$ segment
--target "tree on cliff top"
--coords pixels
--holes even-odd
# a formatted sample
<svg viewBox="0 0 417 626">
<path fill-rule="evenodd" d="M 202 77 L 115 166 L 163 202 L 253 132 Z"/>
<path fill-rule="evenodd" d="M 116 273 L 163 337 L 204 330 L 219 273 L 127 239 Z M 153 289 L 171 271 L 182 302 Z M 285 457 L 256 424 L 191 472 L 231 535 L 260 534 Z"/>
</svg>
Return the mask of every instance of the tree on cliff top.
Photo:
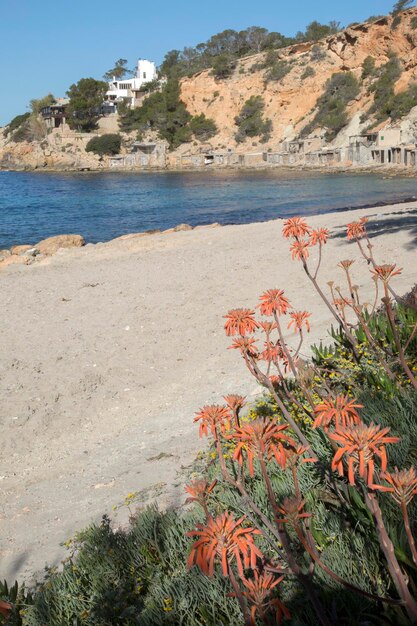
<svg viewBox="0 0 417 626">
<path fill-rule="evenodd" d="M 108 87 L 107 83 L 103 81 L 98 81 L 92 78 L 82 78 L 77 83 L 72 85 L 67 92 L 70 101 L 67 110 L 67 122 L 71 128 L 81 131 L 88 132 L 96 128 L 96 127 L 104 97 Z"/>
<path fill-rule="evenodd" d="M 103 76 L 104 80 L 109 81 L 114 80 L 112 79 L 120 80 L 124 78 L 133 74 L 133 72 L 126 67 L 128 62 L 126 59 L 121 58 L 115 62 L 114 67 L 108 70 Z"/>
<path fill-rule="evenodd" d="M 30 102 L 30 106 L 33 114 L 37 115 L 41 112 L 42 108 L 47 107 L 56 103 L 55 97 L 49 92 L 47 95 L 39 99 L 32 99 Z"/>
<path fill-rule="evenodd" d="M 413 0 L 397 0 L 394 5 L 391 13 L 392 15 L 396 15 L 401 12 L 408 8 L 413 4 Z"/>
<path fill-rule="evenodd" d="M 332 21 L 327 24 L 322 24 L 317 21 L 313 21 L 306 27 L 306 31 L 297 33 L 296 38 L 303 41 L 319 41 L 319 40 L 329 36 L 335 34 L 341 30 L 340 22 Z"/>
</svg>

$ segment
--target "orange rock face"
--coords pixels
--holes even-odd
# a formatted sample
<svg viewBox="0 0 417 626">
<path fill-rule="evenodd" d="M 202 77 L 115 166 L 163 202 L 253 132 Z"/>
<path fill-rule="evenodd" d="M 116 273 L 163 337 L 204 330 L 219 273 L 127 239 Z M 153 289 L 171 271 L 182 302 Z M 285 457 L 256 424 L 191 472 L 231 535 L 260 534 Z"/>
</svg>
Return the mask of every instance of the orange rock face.
<svg viewBox="0 0 417 626">
<path fill-rule="evenodd" d="M 272 139 L 266 144 L 259 144 L 264 149 L 276 147 L 282 140 L 294 138 L 313 116 L 317 100 L 323 92 L 325 83 L 335 72 L 352 71 L 357 78 L 361 78 L 363 60 L 368 56 L 374 57 L 377 67 L 387 62 L 391 52 L 399 56 L 404 68 L 402 75 L 396 86 L 396 91 L 402 91 L 417 78 L 417 31 L 410 26 L 411 19 L 417 16 L 417 8 L 403 12 L 400 24 L 393 30 L 391 17 L 385 17 L 375 22 L 355 25 L 338 34 L 316 43 L 301 44 L 277 51 L 280 58 L 291 64 L 291 71 L 280 81 L 265 81 L 266 71 L 253 68 L 264 61 L 264 53 L 241 59 L 231 77 L 224 80 L 216 79 L 208 69 L 190 78 L 183 79 L 181 85 L 181 97 L 192 115 L 203 113 L 215 121 L 221 132 L 209 142 L 216 148 L 235 147 L 240 151 L 247 152 L 258 140 L 248 140 L 243 144 L 236 144 L 234 138 L 237 128 L 234 121 L 246 100 L 252 96 L 261 96 L 265 104 L 265 116 L 273 121 Z M 372 102 L 372 96 L 368 95 L 367 81 L 361 81 L 361 92 L 356 101 L 347 106 L 350 118 L 357 112 L 366 110 Z M 306 67 L 313 67 L 315 75 L 302 79 Z M 323 58 L 317 61 L 313 60 L 318 50 Z"/>
</svg>

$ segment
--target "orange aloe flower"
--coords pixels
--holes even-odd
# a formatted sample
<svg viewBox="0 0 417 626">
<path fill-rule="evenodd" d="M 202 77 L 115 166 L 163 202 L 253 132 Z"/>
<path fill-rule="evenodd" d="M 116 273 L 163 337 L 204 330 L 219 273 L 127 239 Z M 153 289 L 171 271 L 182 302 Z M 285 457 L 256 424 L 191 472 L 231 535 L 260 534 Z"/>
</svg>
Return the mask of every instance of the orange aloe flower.
<svg viewBox="0 0 417 626">
<path fill-rule="evenodd" d="M 199 435 L 201 439 L 203 435 L 208 436 L 209 427 L 214 437 L 217 437 L 217 425 L 223 433 L 230 427 L 231 415 L 228 407 L 216 405 L 207 405 L 202 407 L 194 419 L 194 423 L 200 421 Z"/>
<path fill-rule="evenodd" d="M 243 355 L 246 354 L 254 358 L 259 358 L 259 353 L 257 348 L 255 339 L 251 338 L 243 337 L 239 337 L 234 340 L 232 344 L 228 349 L 239 349 Z"/>
<path fill-rule="evenodd" d="M 247 598 L 248 602 L 251 606 L 251 625 L 256 626 L 256 613 L 258 612 L 262 620 L 266 618 L 266 614 L 270 611 L 275 611 L 275 623 L 279 626 L 282 622 L 282 618 L 290 619 L 291 615 L 286 606 L 277 598 L 271 598 L 271 592 L 283 579 L 283 575 L 275 579 L 273 574 L 265 572 L 260 573 L 256 570 L 254 572 L 254 578 L 248 580 L 243 577 L 242 581 L 246 589 L 242 594 Z"/>
<path fill-rule="evenodd" d="M 262 359 L 268 362 L 272 362 L 280 360 L 287 360 L 286 358 L 279 340 L 275 343 L 270 341 L 265 342 L 265 348 L 261 354 Z"/>
<path fill-rule="evenodd" d="M 399 470 L 396 467 L 394 472 L 384 472 L 381 476 L 384 480 L 388 482 L 390 486 L 374 485 L 373 488 L 390 493 L 395 501 L 401 506 L 402 505 L 408 506 L 415 495 L 417 495 L 417 477 L 414 467 L 412 467 L 407 470 Z"/>
<path fill-rule="evenodd" d="M 246 397 L 240 396 L 242 395 L 233 394 L 232 395 L 228 395 L 224 396 L 224 399 L 227 405 L 232 412 L 237 413 L 246 405 Z"/>
<path fill-rule="evenodd" d="M 333 433 L 329 433 L 328 437 L 340 445 L 339 449 L 335 454 L 332 463 L 332 470 L 338 469 L 340 477 L 344 475 L 343 459 L 345 456 L 348 466 L 348 478 L 351 485 L 355 485 L 355 473 L 365 480 L 370 488 L 373 486 L 373 480 L 375 461 L 375 457 L 379 458 L 381 465 L 381 470 L 385 473 L 387 466 L 387 458 L 385 446 L 390 443 L 398 443 L 399 437 L 387 436 L 391 428 L 382 428 L 378 425 L 372 424 L 368 426 L 362 423 L 358 423 L 345 428 L 337 430 Z"/>
<path fill-rule="evenodd" d="M 283 444 L 284 442 L 294 446 L 295 442 L 287 435 L 283 433 L 288 427 L 288 425 L 281 425 L 266 418 L 259 418 L 236 429 L 235 434 L 227 436 L 231 440 L 237 440 L 237 445 L 232 459 L 242 465 L 244 460 L 244 452 L 246 452 L 250 476 L 254 477 L 254 469 L 253 462 L 255 458 L 260 459 L 266 456 L 270 459 L 274 457 L 280 466 L 285 467 L 285 450 Z"/>
<path fill-rule="evenodd" d="M 295 218 L 290 218 L 285 221 L 282 233 L 285 238 L 300 238 L 310 234 L 311 229 L 303 218 L 299 217 L 293 217 Z"/>
<path fill-rule="evenodd" d="M 305 458 L 304 455 L 309 449 L 305 446 L 299 444 L 295 444 L 297 446 L 289 448 L 285 448 L 284 452 L 285 456 L 285 467 L 293 468 L 299 465 L 306 463 L 316 463 L 318 459 L 315 457 L 309 457 Z"/>
<path fill-rule="evenodd" d="M 357 239 L 362 238 L 366 233 L 366 224 L 369 220 L 366 218 L 361 218 L 358 222 L 354 222 L 347 224 L 347 236 L 348 240 Z"/>
<path fill-rule="evenodd" d="M 295 527 L 299 525 L 299 521 L 313 516 L 312 515 L 303 511 L 306 502 L 299 498 L 295 497 L 290 498 L 286 498 L 281 505 L 282 506 L 277 507 L 277 512 L 284 516 L 278 519 L 279 522 L 283 524 L 289 524 Z"/>
<path fill-rule="evenodd" d="M 348 427 L 361 423 L 360 417 L 356 410 L 364 407 L 353 399 L 349 399 L 348 395 L 339 395 L 334 399 L 330 397 L 323 401 L 315 407 L 315 412 L 316 418 L 313 425 L 313 428 L 323 427 L 326 432 L 333 421 L 336 429 Z"/>
<path fill-rule="evenodd" d="M 261 321 L 263 322 L 259 322 L 259 327 L 263 329 L 264 332 L 268 335 L 274 330 L 278 327 L 277 326 L 275 322 L 265 321 Z"/>
<path fill-rule="evenodd" d="M 327 239 L 329 238 L 330 234 L 329 230 L 325 228 L 319 228 L 319 229 L 311 231 L 310 238 L 310 245 L 313 246 L 317 245 L 318 242 L 321 246 L 327 243 Z"/>
<path fill-rule="evenodd" d="M 188 568 L 197 565 L 203 573 L 211 577 L 213 576 L 215 561 L 221 563 L 223 575 L 228 577 L 231 563 L 235 559 L 240 578 L 244 579 L 244 569 L 250 568 L 255 569 L 257 558 L 262 558 L 262 554 L 254 542 L 254 535 L 260 534 L 259 530 L 249 527 L 243 527 L 244 516 L 236 521 L 232 513 L 226 512 L 216 518 L 208 520 L 207 525 L 196 524 L 197 530 L 186 533 L 190 537 L 198 537 L 191 549 L 187 564 Z"/>
<path fill-rule="evenodd" d="M 292 243 L 290 247 L 290 251 L 292 252 L 292 259 L 305 260 L 309 257 L 309 251 L 310 243 L 307 241 L 299 241 L 297 240 Z"/>
<path fill-rule="evenodd" d="M 185 491 L 191 495 L 186 499 L 185 504 L 188 504 L 193 502 L 197 502 L 201 505 L 204 505 L 206 503 L 207 495 L 211 493 L 216 485 L 217 481 L 218 480 L 214 480 L 211 484 L 204 480 L 195 480 L 189 485 L 185 486 Z"/>
<path fill-rule="evenodd" d="M 291 306 L 288 300 L 284 295 L 284 291 L 279 289 L 270 289 L 263 293 L 260 297 L 260 303 L 258 306 L 262 315 L 271 316 L 274 312 L 279 315 L 286 314 L 287 310 Z"/>
<path fill-rule="evenodd" d="M 401 274 L 402 269 L 396 269 L 396 264 L 382 264 L 384 265 L 375 266 L 375 268 L 371 271 L 373 275 L 381 280 L 385 283 L 388 283 L 392 277 Z"/>
<path fill-rule="evenodd" d="M 230 310 L 224 318 L 227 320 L 224 326 L 225 330 L 227 336 L 233 336 L 236 334 L 243 335 L 254 333 L 259 326 L 258 322 L 254 318 L 255 310 L 241 308 Z"/>
<path fill-rule="evenodd" d="M 290 313 L 291 320 L 288 325 L 288 329 L 289 327 L 294 326 L 294 332 L 300 331 L 300 333 L 305 325 L 307 332 L 310 332 L 311 327 L 308 319 L 312 314 L 305 311 L 299 311 L 297 312 Z"/>
</svg>

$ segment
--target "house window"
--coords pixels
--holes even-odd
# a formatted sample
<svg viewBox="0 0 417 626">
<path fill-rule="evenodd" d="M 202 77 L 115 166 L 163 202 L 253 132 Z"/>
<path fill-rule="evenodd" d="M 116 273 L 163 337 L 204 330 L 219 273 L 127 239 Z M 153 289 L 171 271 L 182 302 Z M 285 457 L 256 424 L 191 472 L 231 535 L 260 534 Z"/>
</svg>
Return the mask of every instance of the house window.
<svg viewBox="0 0 417 626">
<path fill-rule="evenodd" d="M 143 79 L 146 79 L 146 72 L 143 72 Z"/>
<path fill-rule="evenodd" d="M 119 89 L 124 90 L 129 90 L 131 86 L 130 83 L 120 83 L 119 85 Z"/>
</svg>

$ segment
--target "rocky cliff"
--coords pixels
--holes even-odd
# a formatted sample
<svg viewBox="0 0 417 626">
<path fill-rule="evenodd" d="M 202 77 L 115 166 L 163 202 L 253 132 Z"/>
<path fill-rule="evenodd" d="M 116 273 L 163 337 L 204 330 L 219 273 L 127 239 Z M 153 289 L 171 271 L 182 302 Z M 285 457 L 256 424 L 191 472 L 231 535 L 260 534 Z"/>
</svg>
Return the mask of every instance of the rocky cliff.
<svg viewBox="0 0 417 626">
<path fill-rule="evenodd" d="M 216 78 L 211 70 L 206 70 L 181 81 L 181 98 L 192 115 L 204 114 L 215 121 L 220 132 L 204 146 L 214 150 L 227 148 L 242 153 L 257 150 L 278 150 L 282 141 L 296 139 L 308 123 L 313 120 L 317 112 L 317 101 L 323 93 L 328 79 L 334 74 L 351 72 L 359 82 L 358 95 L 346 105 L 346 123 L 332 143 L 337 146 L 346 145 L 349 136 L 360 133 L 373 121 L 372 117 L 364 116 L 373 104 L 372 78 L 363 78 L 364 60 L 371 56 L 375 63 L 374 78 L 380 69 L 395 54 L 401 62 L 401 70 L 393 85 L 394 93 L 401 93 L 417 80 L 417 7 L 402 13 L 398 24 L 394 24 L 391 16 L 352 26 L 337 34 L 318 42 L 298 44 L 275 52 L 275 63 L 285 69 L 285 76 L 277 79 L 268 79 L 269 70 L 267 52 L 240 59 L 229 77 L 224 79 Z M 84 151 L 89 137 L 69 132 L 65 135 L 55 131 L 46 135 L 42 142 L 15 143 L 2 135 L 0 130 L 0 167 L 7 168 L 27 167 L 31 168 L 94 169 L 106 167 L 108 162 Z M 261 137 L 253 137 L 237 143 L 235 139 L 237 128 L 235 120 L 245 102 L 252 96 L 260 96 L 264 104 L 264 118 L 271 120 L 272 128 L 269 139 L 261 143 Z M 417 106 L 394 123 L 408 129 L 412 135 L 417 125 Z M 201 151 L 204 145 L 194 142 L 181 146 L 168 160 L 168 164 L 178 163 L 176 155 Z M 104 118 L 99 132 L 117 132 L 117 121 Z M 310 134 L 323 135 L 326 129 L 316 126 Z M 388 118 L 381 124 L 390 126 L 392 120 Z"/>
<path fill-rule="evenodd" d="M 207 117 L 214 119 L 220 131 L 214 142 L 219 146 L 236 147 L 234 136 L 236 132 L 235 118 L 248 98 L 259 95 L 263 98 L 265 105 L 265 116 L 272 121 L 273 129 L 270 140 L 265 146 L 275 148 L 284 140 L 295 138 L 309 121 L 314 117 L 317 100 L 323 92 L 326 82 L 334 73 L 351 71 L 360 82 L 360 94 L 346 107 L 350 123 L 348 134 L 356 134 L 360 129 L 359 116 L 370 107 L 373 101 L 373 94 L 369 92 L 369 81 L 361 79 L 364 60 L 369 56 L 374 57 L 376 69 L 386 63 L 392 54 L 397 55 L 403 64 L 402 73 L 394 88 L 396 92 L 404 90 L 417 78 L 417 29 L 413 19 L 417 17 L 417 8 L 402 13 L 400 23 L 393 29 L 393 19 L 390 15 L 373 22 L 354 25 L 339 33 L 317 43 L 304 43 L 278 51 L 279 58 L 290 65 L 290 71 L 281 81 L 265 80 L 268 69 L 256 69 L 265 61 L 266 53 L 241 59 L 231 77 L 226 80 L 217 80 L 209 70 L 182 81 L 181 96 L 192 115 L 203 112 Z M 245 144 L 237 148 L 244 151 L 256 141 L 248 140 Z M 314 75 L 303 78 L 307 67 L 314 68 Z M 363 122 L 362 127 L 368 126 L 369 122 Z"/>
</svg>

